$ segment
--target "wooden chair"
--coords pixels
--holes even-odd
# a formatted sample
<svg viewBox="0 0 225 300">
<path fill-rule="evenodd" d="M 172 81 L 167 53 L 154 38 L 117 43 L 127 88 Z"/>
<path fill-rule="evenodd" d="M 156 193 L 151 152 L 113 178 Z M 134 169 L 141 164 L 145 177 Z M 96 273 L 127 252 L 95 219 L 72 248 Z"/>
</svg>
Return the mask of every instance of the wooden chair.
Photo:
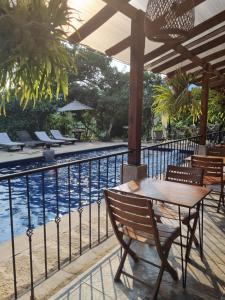
<svg viewBox="0 0 225 300">
<path fill-rule="evenodd" d="M 198 221 L 197 215 L 198 211 L 195 209 L 190 213 L 181 213 L 180 217 L 177 210 L 170 205 L 162 204 L 158 206 L 155 212 L 158 218 L 158 221 L 162 220 L 162 218 L 170 219 L 179 221 L 178 220 L 181 218 L 182 223 L 188 227 L 189 225 L 191 245 L 193 240 L 197 248 L 199 245 L 198 239 L 196 238 L 195 234 L 197 226 L 197 219 Z M 203 186 L 203 170 L 200 168 L 195 168 L 179 166 L 169 165 L 167 169 L 165 180 L 175 182 L 183 183 L 198 186 Z M 191 248 L 190 250 L 189 248 L 187 256 L 189 257 Z M 193 225 L 191 225 L 191 220 L 194 220 Z"/>
<path fill-rule="evenodd" d="M 203 171 L 201 168 L 187 167 L 177 166 L 169 165 L 167 169 L 165 180 L 175 182 L 183 183 L 192 185 L 201 186 L 203 185 Z"/>
<path fill-rule="evenodd" d="M 207 149 L 207 155 L 210 156 L 225 157 L 225 147 L 215 147 Z"/>
<path fill-rule="evenodd" d="M 191 159 L 191 163 L 192 167 L 195 167 L 202 168 L 204 172 L 203 183 L 203 185 L 208 186 L 218 186 L 218 184 L 220 188 L 219 195 L 219 199 L 217 208 L 217 212 L 221 211 L 220 210 L 221 202 L 224 206 L 224 193 L 225 175 L 223 175 L 223 160 L 224 159 L 215 157 L 215 158 L 211 157 L 197 156 L 192 156 Z M 213 193 L 217 193 L 215 189 L 213 187 Z M 207 205 L 210 206 L 212 205 Z"/>
<path fill-rule="evenodd" d="M 144 284 L 144 282 L 130 274 L 126 273 L 123 269 L 123 267 L 128 253 L 136 263 L 139 259 L 160 269 L 156 283 L 153 292 L 153 299 L 157 299 L 157 296 L 162 278 L 164 270 L 170 273 L 170 274 L 174 280 L 178 280 L 178 274 L 168 262 L 168 257 L 171 246 L 175 239 L 180 236 L 180 228 L 168 226 L 163 224 L 157 223 L 151 201 L 140 197 L 127 195 L 116 192 L 105 190 L 105 198 L 108 212 L 114 232 L 120 244 L 124 250 L 118 269 L 115 276 L 115 281 L 119 280 L 122 273 Z M 155 246 L 161 261 L 161 267 L 140 257 L 138 257 L 134 250 L 130 248 L 131 244 L 134 240 L 151 246 Z M 125 241 L 124 236 L 128 237 L 128 242 Z"/>
</svg>

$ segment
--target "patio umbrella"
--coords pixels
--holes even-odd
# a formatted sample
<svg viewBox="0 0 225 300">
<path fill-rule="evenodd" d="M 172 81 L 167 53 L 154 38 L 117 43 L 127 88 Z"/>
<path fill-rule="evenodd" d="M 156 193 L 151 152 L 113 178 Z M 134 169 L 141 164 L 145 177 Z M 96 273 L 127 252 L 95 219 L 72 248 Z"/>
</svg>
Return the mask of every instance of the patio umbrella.
<svg viewBox="0 0 225 300">
<path fill-rule="evenodd" d="M 92 110 L 92 108 L 75 100 L 73 102 L 69 103 L 66 105 L 58 109 L 58 112 L 73 112 L 87 110 Z"/>
</svg>

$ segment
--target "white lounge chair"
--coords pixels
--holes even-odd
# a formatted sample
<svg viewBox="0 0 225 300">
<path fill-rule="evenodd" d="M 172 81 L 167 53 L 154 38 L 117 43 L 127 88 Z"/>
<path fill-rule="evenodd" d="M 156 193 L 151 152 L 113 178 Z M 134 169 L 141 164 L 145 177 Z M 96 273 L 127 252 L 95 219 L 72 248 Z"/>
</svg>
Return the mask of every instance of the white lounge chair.
<svg viewBox="0 0 225 300">
<path fill-rule="evenodd" d="M 77 139 L 73 138 L 64 137 L 59 130 L 50 130 L 51 133 L 54 139 L 61 140 L 67 143 L 71 143 L 74 144 Z"/>
<path fill-rule="evenodd" d="M 57 145 L 61 146 L 64 142 L 61 140 L 55 139 L 51 139 L 47 134 L 45 131 L 35 131 L 35 134 L 38 139 L 43 142 L 47 145 L 51 146 L 56 145 Z"/>
<path fill-rule="evenodd" d="M 8 151 L 11 150 L 23 150 L 23 148 L 25 145 L 24 143 L 14 142 L 12 141 L 6 132 L 1 132 L 0 135 L 0 147 L 6 148 Z"/>
</svg>

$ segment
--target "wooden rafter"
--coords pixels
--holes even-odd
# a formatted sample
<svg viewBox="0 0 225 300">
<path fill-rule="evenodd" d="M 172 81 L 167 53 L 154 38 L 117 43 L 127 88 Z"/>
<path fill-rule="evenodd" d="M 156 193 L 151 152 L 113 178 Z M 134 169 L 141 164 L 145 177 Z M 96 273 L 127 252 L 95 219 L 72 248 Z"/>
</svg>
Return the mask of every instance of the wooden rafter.
<svg viewBox="0 0 225 300">
<path fill-rule="evenodd" d="M 202 58 L 204 61 L 209 63 L 210 62 L 221 57 L 225 56 L 225 49 L 218 51 L 206 56 Z M 186 65 L 180 69 L 182 72 L 186 72 L 196 67 L 196 64 L 195 63 L 191 63 L 187 65 Z M 175 71 L 168 73 L 167 76 L 170 77 L 174 76 L 175 72 Z"/>
<path fill-rule="evenodd" d="M 225 35 L 222 35 L 212 40 L 197 47 L 190 51 L 192 55 L 196 56 L 197 55 L 204 52 L 209 50 L 215 47 L 224 43 L 225 43 Z M 183 54 L 179 56 L 162 64 L 162 65 L 156 67 L 152 69 L 153 72 L 158 73 L 159 73 L 165 70 L 178 64 L 187 59 L 187 57 Z M 175 47 L 172 48 L 176 48 L 176 45 Z"/>
<path fill-rule="evenodd" d="M 108 5 L 103 8 L 95 15 L 90 19 L 82 26 L 79 29 L 79 30 L 72 34 L 69 38 L 70 41 L 74 43 L 76 43 L 80 42 L 84 39 L 91 34 L 100 27 L 116 13 L 117 11 L 110 6 L 109 7 Z"/>
<path fill-rule="evenodd" d="M 185 44 L 185 48 L 189 49 L 199 45 L 201 43 L 205 42 L 210 39 L 213 38 L 222 33 L 224 33 L 225 29 L 225 25 L 223 25 L 215 30 L 197 39 L 187 44 Z M 177 52 L 175 51 L 173 51 L 169 53 L 150 63 L 150 66 L 153 67 L 163 63 L 163 61 L 167 60 L 171 58 L 172 58 L 177 55 Z"/>
<path fill-rule="evenodd" d="M 136 9 L 132 6 L 127 3 L 131 0 L 123 0 L 123 2 L 118 3 L 118 8 L 117 6 L 107 5 L 104 7 L 95 15 L 90 19 L 74 33 L 69 37 L 69 40 L 74 43 L 76 43 L 80 42 L 100 27 L 112 17 L 116 14 L 119 9 L 125 14 L 130 17 L 135 17 Z"/>
<path fill-rule="evenodd" d="M 133 6 L 128 3 L 128 1 L 114 0 L 102 0 L 106 3 L 111 7 L 117 11 L 121 12 L 122 13 L 128 17 L 132 19 L 135 19 L 138 10 Z"/>
<path fill-rule="evenodd" d="M 225 87 L 225 80 L 216 80 L 218 81 L 211 82 L 209 85 L 210 88 L 212 88 Z"/>
<path fill-rule="evenodd" d="M 130 46 L 130 43 L 127 42 L 130 41 L 130 36 L 121 41 L 117 44 L 106 50 L 106 53 L 111 56 L 114 55 L 115 55 L 124 50 Z M 177 10 L 177 16 L 179 16 L 183 14 L 192 8 L 200 4 L 206 0 L 195 0 L 191 1 L 187 0 L 182 4 L 182 8 L 179 8 L 178 12 Z M 121 1 L 119 0 L 102 0 L 104 1 L 108 4 L 114 6 L 112 7 L 117 8 L 120 12 L 124 12 L 118 8 L 118 2 L 121 3 Z M 165 21 L 165 19 L 163 15 L 161 18 L 155 20 L 154 24 L 151 23 L 151 26 L 157 28 L 158 25 L 159 27 L 159 22 L 162 27 Z M 144 12 L 143 14 L 142 13 L 144 19 Z"/>
<path fill-rule="evenodd" d="M 196 36 L 225 21 L 225 10 L 220 13 L 194 27 L 182 40 L 176 39 L 178 40 L 174 40 L 174 42 L 170 44 L 165 44 L 154 50 L 145 55 L 145 63 L 158 57 L 162 55 L 171 49 L 172 46 L 183 43 L 188 40 L 193 38 Z"/>
</svg>

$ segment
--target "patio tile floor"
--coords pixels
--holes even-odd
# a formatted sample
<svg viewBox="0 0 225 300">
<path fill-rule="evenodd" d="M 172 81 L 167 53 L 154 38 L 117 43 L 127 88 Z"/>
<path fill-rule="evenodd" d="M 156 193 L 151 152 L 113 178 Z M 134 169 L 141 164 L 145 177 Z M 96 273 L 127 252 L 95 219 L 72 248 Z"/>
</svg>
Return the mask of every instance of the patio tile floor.
<svg viewBox="0 0 225 300">
<path fill-rule="evenodd" d="M 179 277 L 179 281 L 175 283 L 167 272 L 164 273 L 158 297 L 158 299 L 167 300 L 169 299 L 178 300 L 182 299 L 187 300 L 207 300 L 224 299 L 223 294 L 225 290 L 225 233 L 224 210 L 219 215 L 214 208 L 205 208 L 204 219 L 204 253 L 205 257 L 203 263 L 196 248 L 191 251 L 191 261 L 188 266 L 187 287 L 185 291 L 182 287 L 181 270 L 180 250 L 179 246 L 174 245 L 171 250 L 169 259 L 172 265 L 177 269 Z M 121 282 L 115 283 L 113 279 L 119 263 L 120 250 L 115 249 L 112 253 L 99 262 L 92 268 L 81 278 L 71 283 L 51 299 L 57 300 L 78 300 L 87 300 L 91 299 L 96 300 L 104 299 L 127 300 L 142 299 L 144 300 L 151 299 L 151 291 L 157 276 L 158 269 L 141 262 L 134 264 L 130 257 L 126 262 L 125 267 L 126 271 L 132 273 L 137 277 L 148 283 L 150 287 L 147 287 L 123 275 L 121 277 Z M 158 260 L 155 250 L 146 245 L 144 246 L 134 241 L 133 246 L 139 255 L 154 261 Z"/>
</svg>

